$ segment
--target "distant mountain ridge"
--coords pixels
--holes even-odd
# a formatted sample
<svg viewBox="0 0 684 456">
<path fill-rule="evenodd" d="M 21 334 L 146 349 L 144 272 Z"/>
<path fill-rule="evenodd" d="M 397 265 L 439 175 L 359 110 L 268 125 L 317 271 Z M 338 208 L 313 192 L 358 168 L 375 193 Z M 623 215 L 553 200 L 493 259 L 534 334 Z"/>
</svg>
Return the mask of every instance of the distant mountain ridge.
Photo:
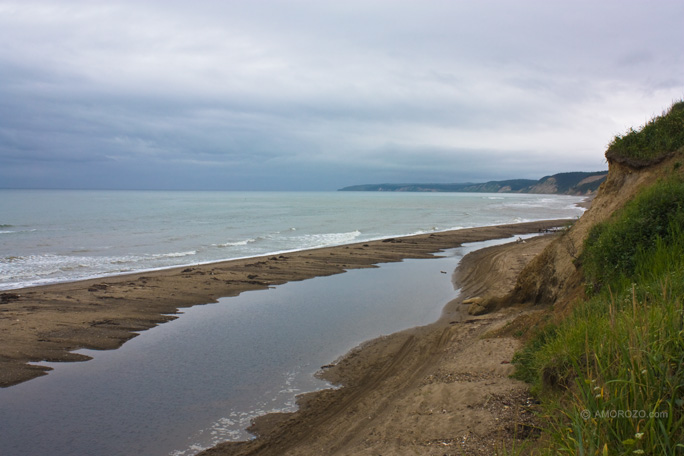
<svg viewBox="0 0 684 456">
<path fill-rule="evenodd" d="M 517 179 L 498 181 L 491 181 L 484 183 L 423 184 L 412 183 L 406 184 L 370 184 L 349 186 L 338 190 L 341 191 L 382 191 L 405 192 L 475 192 L 498 193 L 526 193 L 580 195 L 590 195 L 596 193 L 600 185 L 606 178 L 608 171 L 600 171 L 596 172 L 574 172 L 560 173 L 543 177 L 539 180 L 523 179 Z"/>
</svg>

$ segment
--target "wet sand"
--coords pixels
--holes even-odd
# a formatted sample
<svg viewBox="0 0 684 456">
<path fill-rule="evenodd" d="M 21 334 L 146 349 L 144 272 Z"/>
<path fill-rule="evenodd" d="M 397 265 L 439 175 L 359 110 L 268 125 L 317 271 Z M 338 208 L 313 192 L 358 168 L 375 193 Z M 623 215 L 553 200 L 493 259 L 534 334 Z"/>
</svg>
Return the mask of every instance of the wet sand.
<svg viewBox="0 0 684 456">
<path fill-rule="evenodd" d="M 411 437 L 421 416 L 454 413 L 432 408 L 423 401 L 414 400 L 405 406 L 413 409 L 401 413 L 400 400 L 409 390 L 421 397 L 447 394 L 444 386 L 459 382 L 502 381 L 509 389 L 508 366 L 515 344 L 510 341 L 479 339 L 481 335 L 505 321 L 506 312 L 465 319 L 461 325 L 455 322 L 465 313 L 460 301 L 466 297 L 501 294 L 512 285 L 519 269 L 551 237 L 542 236 L 532 241 L 479 251 L 464 258 L 462 271 L 476 271 L 459 277 L 463 290 L 459 299 L 448 304 L 441 319 L 432 325 L 403 332 L 367 343 L 324 371 L 323 377 L 346 387 L 301 397 L 299 413 L 263 417 L 252 430 L 263 437 L 246 444 L 223 445 L 207 454 L 334 454 L 321 448 L 339 448 L 340 454 L 363 454 L 362 447 L 377 455 L 373 439 L 383 442 L 379 448 L 420 444 L 422 452 L 426 442 L 442 438 L 433 432 L 433 439 Z M 48 373 L 46 367 L 30 364 L 42 361 L 84 361 L 88 357 L 70 352 L 79 348 L 115 349 L 139 332 L 174 318 L 178 308 L 213 302 L 218 298 L 297 280 L 340 273 L 348 269 L 372 267 L 378 263 L 399 261 L 405 258 L 428 258 L 439 252 L 462 244 L 528 233 L 539 233 L 567 224 L 567 219 L 460 230 L 390 239 L 255 258 L 7 291 L 0 294 L 0 384 L 5 387 Z M 447 368 L 468 352 L 483 365 L 466 372 Z M 472 391 L 453 396 L 466 404 L 480 396 Z M 369 424 L 382 417 L 384 425 L 372 432 Z M 484 349 L 497 356 L 480 356 Z M 359 421 L 359 411 L 369 419 Z"/>
<path fill-rule="evenodd" d="M 175 318 L 178 308 L 213 302 L 220 297 L 237 295 L 248 290 L 261 289 L 291 281 L 340 273 L 347 269 L 371 267 L 378 263 L 399 261 L 405 258 L 427 258 L 443 249 L 456 247 L 463 243 L 499 238 L 518 234 L 538 232 L 564 224 L 564 220 L 558 220 L 459 230 L 289 253 L 285 254 L 172 269 L 5 291 L 0 294 L 0 386 L 5 387 L 45 374 L 48 368 L 29 364 L 44 361 L 82 361 L 88 358 L 71 352 L 80 348 L 99 349 L 115 349 L 138 332 Z"/>
<path fill-rule="evenodd" d="M 505 446 L 511 448 L 515 439 L 523 439 L 536 436 L 538 423 L 533 411 L 534 402 L 525 383 L 508 378 L 514 369 L 510 362 L 520 343 L 516 338 L 496 335 L 515 319 L 536 313 L 538 309 L 523 306 L 502 309 L 480 316 L 469 316 L 463 301 L 476 296 L 487 299 L 504 295 L 511 290 L 521 269 L 555 238 L 553 234 L 479 250 L 465 256 L 454 275 L 462 293 L 445 307 L 442 317 L 431 325 L 414 328 L 367 342 L 333 364 L 323 368 L 319 376 L 344 387 L 299 396 L 299 409 L 296 413 L 267 415 L 258 419 L 249 430 L 259 437 L 249 442 L 225 443 L 204 452 L 202 456 L 269 455 L 488 455 L 496 454 Z"/>
</svg>

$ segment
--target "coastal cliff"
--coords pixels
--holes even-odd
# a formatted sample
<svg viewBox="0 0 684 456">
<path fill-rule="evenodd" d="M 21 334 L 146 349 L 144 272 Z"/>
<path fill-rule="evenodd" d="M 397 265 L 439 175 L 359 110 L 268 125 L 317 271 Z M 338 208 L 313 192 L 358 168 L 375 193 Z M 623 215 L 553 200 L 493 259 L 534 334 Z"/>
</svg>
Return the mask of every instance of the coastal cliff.
<svg viewBox="0 0 684 456">
<path fill-rule="evenodd" d="M 609 172 L 589 210 L 522 270 L 512 294 L 489 304 L 490 308 L 529 302 L 541 310 L 533 317 L 517 318 L 507 329 L 517 334 L 527 343 L 514 357 L 515 377 L 530 383 L 532 391 L 541 401 L 545 423 L 540 430 L 543 434 L 535 454 L 558 454 L 560 450 L 573 454 L 637 454 L 684 455 L 684 321 L 681 317 L 684 307 L 684 149 L 684 102 L 677 102 L 667 111 L 641 128 L 616 137 L 607 150 Z"/>
<path fill-rule="evenodd" d="M 607 178 L 600 188 L 589 209 L 566 231 L 524 269 L 519 278 L 512 296 L 508 298 L 509 302 L 525 303 L 565 305 L 582 293 L 581 271 L 578 259 L 582 253 L 585 241 L 592 227 L 608 219 L 628 202 L 641 190 L 651 185 L 670 172 L 682 156 L 674 156 L 658 164 L 638 170 L 628 165 L 614 161 L 609 162 L 609 170 Z"/>
<path fill-rule="evenodd" d="M 513 294 L 507 300 L 511 302 L 532 302 L 536 304 L 555 304 L 561 308 L 581 293 L 582 283 L 581 264 L 580 257 L 584 248 L 584 244 L 591 229 L 598 224 L 607 220 L 634 198 L 639 192 L 653 185 L 659 180 L 673 175 L 684 176 L 684 170 L 681 166 L 684 156 L 682 148 L 674 150 L 665 150 L 648 158 L 632 158 L 627 154 L 619 154 L 616 149 L 609 149 L 606 153 L 609 170 L 589 208 L 569 229 L 526 267 L 520 275 Z"/>
<path fill-rule="evenodd" d="M 486 193 L 523 193 L 546 194 L 560 194 L 582 196 L 594 195 L 603 181 L 607 178 L 607 171 L 599 171 L 597 172 L 574 172 L 560 173 L 543 177 L 539 180 L 523 179 L 515 179 L 482 183 L 424 184 L 411 183 L 407 184 L 368 184 L 345 187 L 338 191 L 428 192 L 463 192 Z"/>
<path fill-rule="evenodd" d="M 202 455 L 284 455 L 461 454 L 476 455 L 509 454 L 684 454 L 684 347 L 681 297 L 684 293 L 684 134 L 680 141 L 643 160 L 609 147 L 609 171 L 589 209 L 579 220 L 559 233 L 473 252 L 464 258 L 454 276 L 461 289 L 461 296 L 448 304 L 441 319 L 433 324 L 371 341 L 324 370 L 323 377 L 345 387 L 301 396 L 298 413 L 271 415 L 258 419 L 250 430 L 260 438 L 247 442 L 221 444 Z M 476 296 L 486 312 L 458 320 L 468 301 Z M 632 264 L 632 272 L 620 267 L 620 261 Z M 684 123 L 675 123 L 675 130 L 684 132 Z M 608 268 L 618 280 L 607 281 Z"/>
</svg>

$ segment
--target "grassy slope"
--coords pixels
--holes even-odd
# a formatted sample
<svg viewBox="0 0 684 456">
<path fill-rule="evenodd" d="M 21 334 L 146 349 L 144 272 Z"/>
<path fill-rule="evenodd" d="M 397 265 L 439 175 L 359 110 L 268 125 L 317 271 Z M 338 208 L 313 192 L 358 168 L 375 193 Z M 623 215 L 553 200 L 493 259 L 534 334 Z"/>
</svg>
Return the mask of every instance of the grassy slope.
<svg viewBox="0 0 684 456">
<path fill-rule="evenodd" d="M 546 448 L 534 451 L 543 454 L 656 454 L 669 455 L 684 454 L 684 259 L 684 185 L 680 165 L 676 161 L 670 176 L 645 189 L 609 220 L 594 227 L 590 232 L 578 264 L 585 275 L 587 298 L 575 306 L 570 316 L 556 325 L 549 325 L 537 334 L 516 357 L 517 376 L 530 382 L 541 399 L 549 425 L 546 431 Z M 632 132 L 628 144 L 637 143 L 648 149 L 667 144 L 680 149 L 661 150 L 660 155 L 684 155 L 681 143 L 654 135 L 646 127 L 640 132 Z M 684 112 L 684 103 L 677 103 L 664 117 L 674 116 L 675 120 L 658 118 L 646 125 L 676 125 Z M 618 153 L 622 138 L 618 137 L 612 145 L 612 159 L 622 153 L 631 160 L 638 156 L 628 147 Z M 684 131 L 684 123 L 681 128 L 670 134 L 675 136 Z M 638 135 L 651 136 L 653 143 Z M 649 160 L 659 155 L 651 152 Z"/>
</svg>

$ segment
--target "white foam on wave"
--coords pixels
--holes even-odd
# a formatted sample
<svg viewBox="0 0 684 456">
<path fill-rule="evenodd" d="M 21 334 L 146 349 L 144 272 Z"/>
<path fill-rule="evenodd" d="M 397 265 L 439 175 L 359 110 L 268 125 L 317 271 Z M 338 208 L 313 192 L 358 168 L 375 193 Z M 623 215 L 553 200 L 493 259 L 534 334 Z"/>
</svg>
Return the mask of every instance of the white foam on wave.
<svg viewBox="0 0 684 456">
<path fill-rule="evenodd" d="M 238 233 L 230 230 L 210 232 L 211 237 L 179 235 L 172 238 L 173 242 L 164 241 L 157 244 L 147 239 L 131 245 L 128 237 L 112 238 L 101 236 L 95 240 L 111 243 L 110 248 L 101 245 L 90 250 L 77 246 L 89 244 L 78 238 L 54 239 L 41 228 L 35 239 L 28 232 L 37 230 L 29 226 L 0 224 L 0 232 L 7 241 L 16 237 L 18 247 L 7 248 L 0 259 L 0 289 L 19 288 L 32 285 L 80 280 L 96 277 L 111 276 L 132 272 L 141 272 L 292 252 L 315 248 L 342 245 L 388 238 L 432 233 L 478 226 L 487 226 L 554 218 L 580 215 L 585 210 L 574 205 L 583 198 L 572 197 L 562 198 L 545 196 L 541 198 L 521 197 L 513 195 L 486 195 L 474 206 L 468 201 L 462 207 L 456 204 L 452 215 L 447 217 L 439 210 L 405 224 L 390 211 L 389 218 L 379 218 L 385 209 L 379 208 L 368 221 L 362 218 L 357 221 L 355 213 L 343 213 L 344 220 L 323 219 L 310 226 L 308 219 L 284 219 L 250 232 L 243 226 Z M 69 253 L 47 252 L 53 249 L 62 249 Z M 222 233 L 217 244 L 214 236 L 218 233 Z M 22 251 L 20 242 L 27 246 Z M 25 255 L 30 252 L 35 256 Z"/>
<path fill-rule="evenodd" d="M 157 254 L 109 256 L 87 255 L 68 255 L 48 254 L 17 256 L 10 256 L 0 259 L 0 290 L 19 288 L 69 281 L 82 280 L 120 274 L 140 270 L 154 269 L 167 266 L 174 266 L 178 262 L 173 259 L 197 255 L 197 250 L 186 251 Z"/>
<path fill-rule="evenodd" d="M 221 248 L 240 246 L 244 246 L 249 244 L 252 243 L 257 242 L 257 239 L 251 238 L 249 239 L 239 241 L 229 242 L 218 244 L 212 244 L 213 246 Z"/>
<path fill-rule="evenodd" d="M 161 254 L 156 254 L 150 256 L 153 258 L 175 258 L 195 255 L 198 253 L 197 250 L 189 250 L 191 251 L 178 252 L 174 252 Z"/>
<path fill-rule="evenodd" d="M 358 230 L 349 232 L 339 233 L 309 234 L 301 236 L 297 236 L 295 239 L 297 243 L 297 248 L 301 249 L 331 246 L 350 243 L 359 237 L 362 233 Z"/>
<path fill-rule="evenodd" d="M 26 225 L 22 225 L 0 224 L 0 234 L 10 234 L 29 233 L 37 232 L 37 228 L 30 228 Z"/>
<path fill-rule="evenodd" d="M 0 259 L 0 289 L 6 289 L 51 283 L 63 277 L 81 277 L 73 271 L 82 270 L 91 270 L 99 268 L 102 263 L 101 259 L 84 256 L 64 256 L 52 254 L 41 254 L 43 255 L 12 256 Z"/>
</svg>

